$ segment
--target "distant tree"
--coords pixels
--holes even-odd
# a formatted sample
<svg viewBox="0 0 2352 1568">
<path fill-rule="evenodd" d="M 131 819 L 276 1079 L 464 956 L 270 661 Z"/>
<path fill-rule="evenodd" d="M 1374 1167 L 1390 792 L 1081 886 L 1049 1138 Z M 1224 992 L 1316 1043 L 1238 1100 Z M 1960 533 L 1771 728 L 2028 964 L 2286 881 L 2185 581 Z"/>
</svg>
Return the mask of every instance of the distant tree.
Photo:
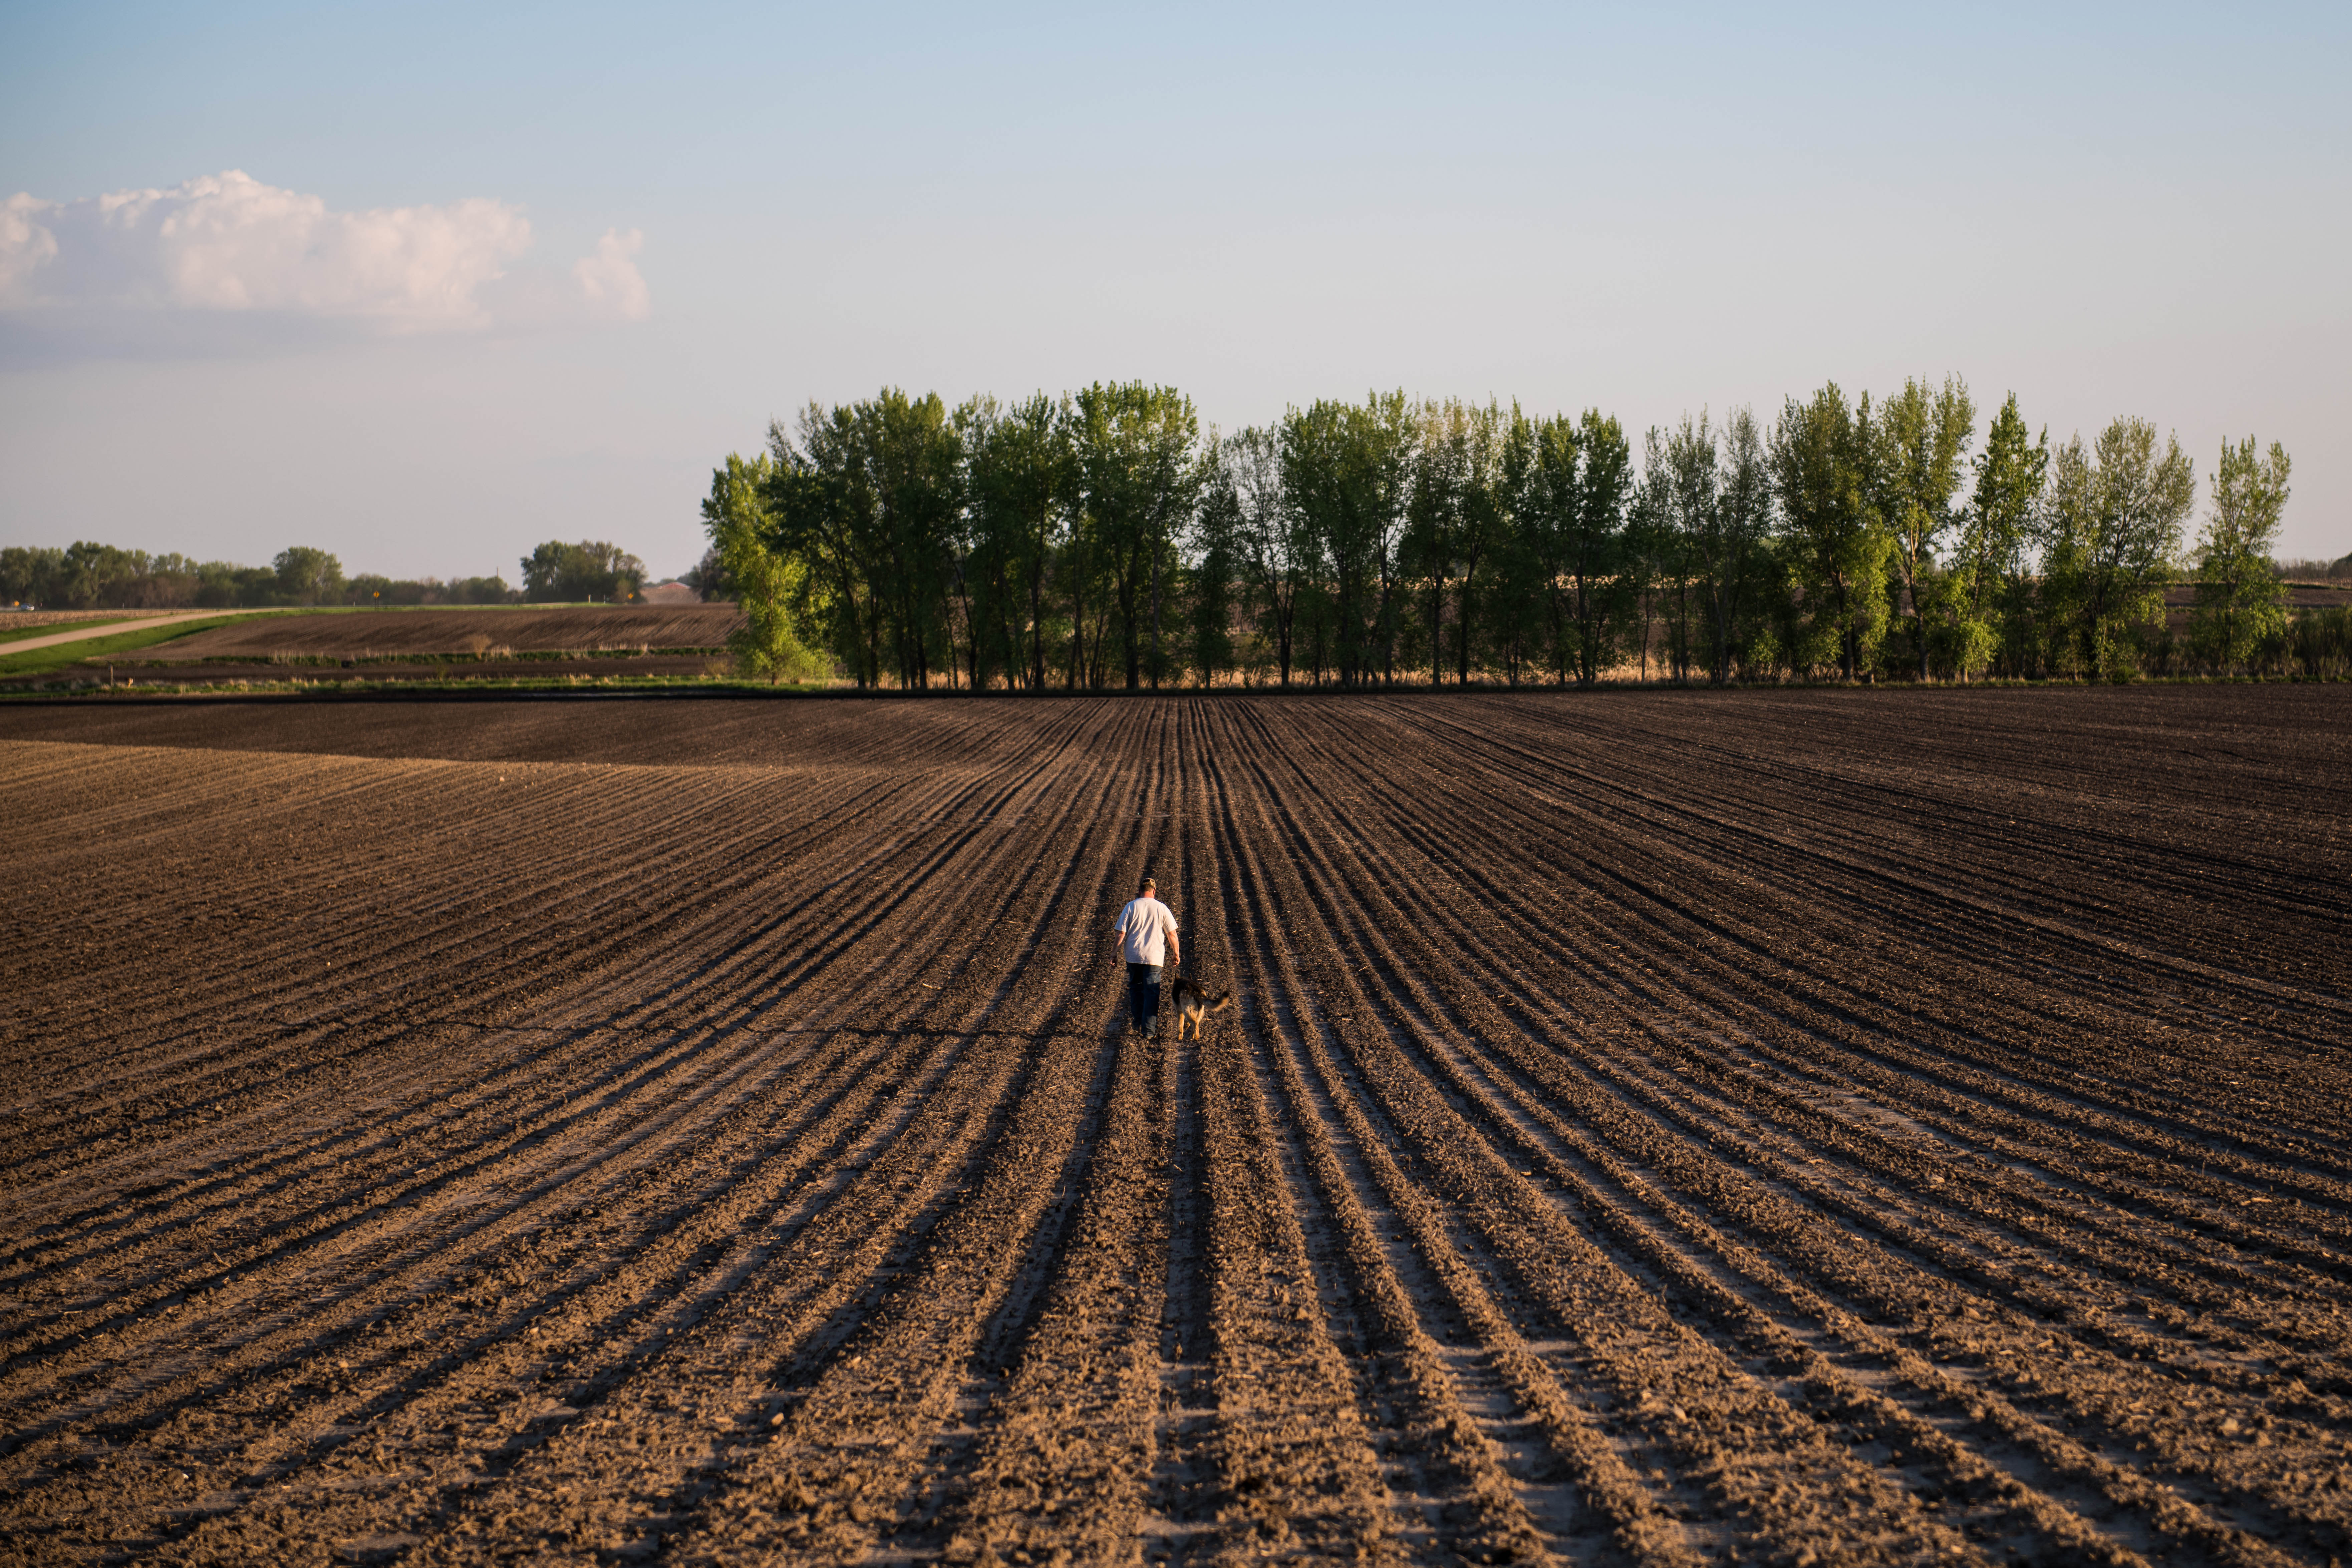
<svg viewBox="0 0 2352 1568">
<path fill-rule="evenodd" d="M 2054 454 L 2042 551 L 2048 597 L 2067 630 L 2070 651 L 2095 681 L 2119 674 L 2124 637 L 2136 626 L 2162 623 L 2165 587 L 2175 568 L 2184 523 L 2194 504 L 2193 464 L 2173 438 L 2159 453 L 2153 424 L 2126 416 L 2112 422 L 2090 451 L 2077 435 Z"/>
<path fill-rule="evenodd" d="M 1286 503 L 1311 535 L 1328 573 L 1330 652 L 1336 670 L 1345 684 L 1394 677 L 1394 655 L 1402 601 L 1403 553 L 1420 425 L 1419 415 L 1401 392 L 1370 395 L 1361 405 L 1326 399 L 1287 413 L 1280 425 Z"/>
<path fill-rule="evenodd" d="M 1515 403 L 1502 422 L 1498 469 L 1499 524 L 1482 616 L 1488 662 L 1499 665 L 1509 686 L 1537 679 L 1539 670 L 1558 668 L 1553 653 L 1556 590 L 1549 548 L 1553 542 L 1538 510 L 1540 488 L 1539 423 Z"/>
<path fill-rule="evenodd" d="M 935 393 L 914 398 L 898 388 L 885 388 L 874 398 L 854 405 L 856 458 L 864 464 L 866 486 L 877 507 L 872 518 L 882 571 L 879 581 L 901 686 L 919 690 L 930 685 L 936 645 L 948 642 L 947 609 L 953 587 L 954 545 L 963 506 L 963 455 L 961 437 L 944 403 Z M 953 670 L 952 644 L 943 650 Z"/>
<path fill-rule="evenodd" d="M 1283 440 L 1276 427 L 1244 428 L 1223 440 L 1218 473 L 1234 498 L 1235 550 L 1248 602 L 1271 648 L 1281 686 L 1291 684 L 1301 603 L 1318 574 L 1321 558 L 1318 540 L 1305 520 L 1292 508 L 1285 480 Z"/>
<path fill-rule="evenodd" d="M 728 641 L 739 671 L 751 678 L 765 677 L 772 685 L 782 679 L 802 680 L 814 678 L 821 665 L 798 635 L 792 606 L 806 587 L 807 563 L 779 552 L 771 545 L 772 528 L 765 510 L 771 458 L 763 453 L 748 461 L 731 453 L 723 467 L 714 470 L 710 492 L 701 505 L 705 524 L 729 580 L 737 585 L 743 621 Z"/>
<path fill-rule="evenodd" d="M 290 547 L 278 554 L 273 561 L 278 589 L 290 602 L 302 605 L 317 605 L 341 599 L 344 575 L 337 557 L 324 551 L 307 547 Z"/>
<path fill-rule="evenodd" d="M 1235 666 L 1233 628 L 1238 583 L 1243 524 L 1239 497 L 1225 463 L 1223 444 L 1213 429 L 1206 437 L 1200 458 L 1202 470 L 1194 489 L 1198 499 L 1187 550 L 1193 563 L 1189 572 L 1190 642 L 1191 663 L 1202 688 L 1213 687 L 1219 674 Z"/>
<path fill-rule="evenodd" d="M 1962 515 L 1953 503 L 1963 478 L 1963 461 L 1972 441 L 1975 407 L 1964 383 L 1958 376 L 1948 376 L 1939 390 L 1914 378 L 1883 405 L 1875 426 L 1876 449 L 1871 468 L 1876 489 L 1876 506 L 1889 531 L 1897 586 L 1909 604 L 1919 679 L 1930 679 L 1930 600 L 1937 585 L 1936 556 L 1946 537 L 1959 526 Z"/>
<path fill-rule="evenodd" d="M 1180 527 L 1191 512 L 1199 472 L 1192 457 L 1199 424 L 1191 400 L 1174 388 L 1137 383 L 1095 384 L 1076 395 L 1073 435 L 1080 498 L 1103 550 L 1116 595 L 1126 686 L 1137 689 L 1148 675 L 1154 687 L 1170 668 L 1163 642 L 1168 579 Z"/>
<path fill-rule="evenodd" d="M 1616 661 L 1634 598 L 1634 584 L 1629 572 L 1628 509 L 1634 485 L 1631 447 L 1617 418 L 1589 408 L 1580 419 L 1576 442 L 1580 466 L 1573 514 L 1563 514 L 1561 554 L 1571 583 L 1570 607 L 1576 639 L 1574 660 L 1580 684 L 1589 687 Z"/>
<path fill-rule="evenodd" d="M 63 598 L 66 552 L 58 547 L 9 546 L 0 549 L 0 595 L 13 604 L 53 605 Z"/>
<path fill-rule="evenodd" d="M 1733 410 L 1724 426 L 1713 527 L 1697 543 L 1705 586 L 1710 644 L 1710 678 L 1717 686 L 1728 682 L 1732 658 L 1745 645 L 1755 596 L 1761 588 L 1772 521 L 1772 497 L 1769 458 L 1760 429 L 1750 409 L 1742 407 Z"/>
<path fill-rule="evenodd" d="M 1360 533 L 1378 594 L 1359 668 L 1368 675 L 1376 663 L 1383 682 L 1392 685 L 1396 678 L 1396 644 L 1405 610 L 1403 542 L 1410 523 L 1411 494 L 1420 425 L 1402 389 L 1387 394 L 1374 393 L 1350 410 L 1350 484 L 1356 492 Z"/>
<path fill-rule="evenodd" d="M 1872 417 L 1868 397 L 1852 408 L 1833 382 L 1802 403 L 1790 398 L 1772 433 L 1769 452 L 1781 524 L 1812 634 L 1835 658 L 1847 680 L 1854 679 L 1874 655 L 1884 622 L 1885 566 L 1890 542 L 1872 501 Z"/>
<path fill-rule="evenodd" d="M 1975 462 L 1976 481 L 1953 568 L 1961 645 L 1957 660 L 1961 680 L 1990 656 L 1995 642 L 1995 616 L 2007 626 L 2011 658 L 2022 671 L 2040 640 L 2035 626 L 2034 542 L 2039 536 L 2050 455 L 2046 430 L 2032 437 L 2011 392 L 1990 427 L 1986 447 Z"/>
<path fill-rule="evenodd" d="M 2253 437 L 2233 446 L 2225 440 L 2212 482 L 2212 513 L 2198 544 L 2196 601 L 2191 615 L 2191 646 L 2210 663 L 2225 668 L 2244 668 L 2265 638 L 2281 636 L 2286 630 L 2285 585 L 2271 561 L 2289 490 L 2289 458 L 2283 446 L 2273 441 L 2266 456 L 2258 455 Z"/>
<path fill-rule="evenodd" d="M 486 576 L 478 576 L 451 581 L 447 585 L 447 593 L 453 602 L 474 605 L 519 603 L 521 592 L 498 575 Z"/>
<path fill-rule="evenodd" d="M 645 569 L 641 560 L 608 542 L 583 541 L 572 544 L 552 540 L 541 544 L 520 561 L 525 598 L 533 602 L 589 602 L 621 603 L 635 595 L 644 582 Z"/>
<path fill-rule="evenodd" d="M 695 566 L 680 579 L 695 589 L 699 598 L 706 603 L 722 601 L 734 597 L 733 584 L 726 573 L 723 553 L 715 543 L 709 546 Z"/>
<path fill-rule="evenodd" d="M 1454 590 L 1454 658 L 1457 683 L 1465 683 L 1478 637 L 1476 620 L 1483 566 L 1492 568 L 1491 553 L 1505 539 L 1509 501 L 1503 463 L 1507 426 L 1499 405 L 1491 401 L 1484 407 L 1457 399 L 1423 405 L 1411 502 L 1410 550 L 1427 595 L 1433 684 L 1443 682 L 1444 613 L 1449 582 Z"/>
<path fill-rule="evenodd" d="M 775 420 L 770 426 L 765 504 L 772 549 L 806 562 L 824 585 L 817 628 L 862 689 L 879 683 L 885 599 L 883 584 L 888 567 L 874 488 L 865 462 L 857 412 L 849 406 L 824 407 L 812 401 L 800 414 L 793 432 Z"/>
<path fill-rule="evenodd" d="M 1687 679 L 1698 633 L 1696 625 L 1714 597 L 1708 561 L 1721 552 L 1717 541 L 1723 528 L 1716 436 L 1704 411 L 1695 422 L 1686 413 L 1678 428 L 1663 439 L 1655 427 L 1646 437 L 1641 506 L 1648 534 L 1655 541 L 1660 583 L 1669 604 L 1669 648 L 1678 679 Z"/>
<path fill-rule="evenodd" d="M 79 541 L 65 548 L 55 581 L 50 584 L 50 598 L 61 607 L 83 608 L 110 606 L 121 603 L 129 589 L 145 572 L 146 563 L 142 553 L 95 542 Z"/>
<path fill-rule="evenodd" d="M 1046 595 L 1056 552 L 1066 538 L 1076 489 L 1069 405 L 1039 393 L 976 418 L 968 441 L 970 505 L 984 581 L 993 584 L 992 603 L 1002 622 L 1003 662 L 1006 670 L 1023 669 L 1031 690 L 1045 687 L 1050 610 Z"/>
<path fill-rule="evenodd" d="M 1462 405 L 1423 404 L 1420 409 L 1422 425 L 1411 491 L 1411 519 L 1405 545 L 1412 572 L 1423 597 L 1430 679 L 1433 686 L 1443 684 L 1444 662 L 1444 614 L 1459 552 L 1457 544 L 1470 478 L 1469 436 Z"/>
</svg>

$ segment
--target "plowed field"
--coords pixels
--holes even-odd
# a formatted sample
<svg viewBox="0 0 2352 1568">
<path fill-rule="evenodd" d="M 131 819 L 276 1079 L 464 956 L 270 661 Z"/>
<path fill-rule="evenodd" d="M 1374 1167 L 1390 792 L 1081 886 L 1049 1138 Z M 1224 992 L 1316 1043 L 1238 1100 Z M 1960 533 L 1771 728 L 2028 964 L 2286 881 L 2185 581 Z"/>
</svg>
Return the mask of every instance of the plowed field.
<svg viewBox="0 0 2352 1568">
<path fill-rule="evenodd" d="M 11 877 L 0 1003 L 0 1557 L 11 1562 L 944 1562 L 2329 1563 L 2352 1525 L 2352 693 L 2305 689 L 1132 700 L 163 706 L 0 711 Z M 1147 868 L 1184 924 L 1187 970 L 1241 996 L 1199 1044 L 1125 1036 L 1111 916 Z"/>
<path fill-rule="evenodd" d="M 569 606 L 401 610 L 262 617 L 188 636 L 156 650 L 156 658 L 184 659 L 292 656 L 357 658 L 477 652 L 486 648 L 533 651 L 583 652 L 599 649 L 700 648 L 720 647 L 741 621 L 736 605 L 721 605 L 637 607 Z"/>
</svg>

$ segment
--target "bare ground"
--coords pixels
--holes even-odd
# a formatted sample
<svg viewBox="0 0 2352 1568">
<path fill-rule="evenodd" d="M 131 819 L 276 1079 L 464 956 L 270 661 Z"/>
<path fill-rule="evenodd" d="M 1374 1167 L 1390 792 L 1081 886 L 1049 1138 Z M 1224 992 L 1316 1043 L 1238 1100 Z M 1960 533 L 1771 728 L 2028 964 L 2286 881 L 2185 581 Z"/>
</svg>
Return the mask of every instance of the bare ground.
<svg viewBox="0 0 2352 1568">
<path fill-rule="evenodd" d="M 0 1561 L 440 1562 L 2330 1563 L 2352 1523 L 2352 1161 L 2344 1118 L 2352 1018 L 2352 702 L 2339 688 L 2119 691 L 1269 700 L 223 706 L 0 711 L 0 787 L 14 826 L 0 1013 Z M 1109 916 L 1148 867 L 1184 920 L 1190 968 L 1243 998 L 1198 1044 L 1126 1037 Z"/>
</svg>

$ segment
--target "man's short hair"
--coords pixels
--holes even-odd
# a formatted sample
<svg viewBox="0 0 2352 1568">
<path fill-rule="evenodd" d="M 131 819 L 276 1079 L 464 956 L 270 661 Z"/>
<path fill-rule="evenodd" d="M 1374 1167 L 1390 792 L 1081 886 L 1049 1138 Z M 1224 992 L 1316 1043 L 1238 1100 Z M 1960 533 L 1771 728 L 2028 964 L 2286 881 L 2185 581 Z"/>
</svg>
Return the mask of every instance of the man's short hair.
<svg viewBox="0 0 2352 1568">
<path fill-rule="evenodd" d="M 1140 880 L 1138 890 L 1156 890 L 1156 885 L 1154 879 L 1149 876 L 1145 876 Z"/>
</svg>

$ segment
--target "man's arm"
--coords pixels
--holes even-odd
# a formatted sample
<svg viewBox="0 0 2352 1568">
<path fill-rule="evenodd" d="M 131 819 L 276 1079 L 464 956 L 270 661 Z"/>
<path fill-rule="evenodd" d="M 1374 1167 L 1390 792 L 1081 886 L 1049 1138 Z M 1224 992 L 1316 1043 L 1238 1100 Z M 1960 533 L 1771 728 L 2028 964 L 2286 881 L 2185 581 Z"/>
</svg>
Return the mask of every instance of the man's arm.
<svg viewBox="0 0 2352 1568">
<path fill-rule="evenodd" d="M 1181 948 L 1176 923 L 1171 914 L 1168 919 L 1165 935 L 1171 964 L 1181 966 Z"/>
</svg>

